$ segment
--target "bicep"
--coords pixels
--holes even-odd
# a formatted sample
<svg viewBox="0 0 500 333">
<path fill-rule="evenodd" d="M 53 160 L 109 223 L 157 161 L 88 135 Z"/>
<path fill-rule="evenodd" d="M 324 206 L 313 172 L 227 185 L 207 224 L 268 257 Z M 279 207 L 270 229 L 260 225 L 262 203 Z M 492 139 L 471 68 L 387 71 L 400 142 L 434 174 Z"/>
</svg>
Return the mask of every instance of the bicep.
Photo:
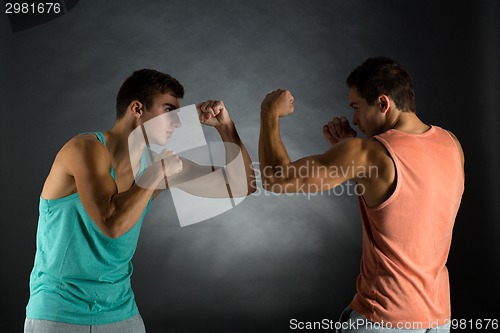
<svg viewBox="0 0 500 333">
<path fill-rule="evenodd" d="M 366 164 L 366 159 L 358 140 L 351 139 L 338 144 L 322 154 L 308 156 L 293 162 L 286 166 L 281 166 L 272 170 L 268 169 L 267 172 L 272 172 L 270 179 L 272 179 L 271 184 L 267 184 L 272 192 L 319 192 L 329 190 L 351 179 L 357 179 L 359 168 Z"/>
</svg>

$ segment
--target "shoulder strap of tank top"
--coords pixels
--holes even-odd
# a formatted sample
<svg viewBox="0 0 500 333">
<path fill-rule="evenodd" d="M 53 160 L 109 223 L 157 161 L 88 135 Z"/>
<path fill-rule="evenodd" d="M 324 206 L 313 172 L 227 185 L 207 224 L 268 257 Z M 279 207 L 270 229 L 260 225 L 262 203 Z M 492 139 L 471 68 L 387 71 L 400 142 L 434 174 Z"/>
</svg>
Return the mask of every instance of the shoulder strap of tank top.
<svg viewBox="0 0 500 333">
<path fill-rule="evenodd" d="M 94 134 L 99 141 L 106 147 L 107 147 L 106 142 L 104 136 L 102 132 L 85 132 L 80 134 Z M 111 165 L 110 173 L 113 179 L 116 180 L 116 174 L 113 165 Z"/>
</svg>

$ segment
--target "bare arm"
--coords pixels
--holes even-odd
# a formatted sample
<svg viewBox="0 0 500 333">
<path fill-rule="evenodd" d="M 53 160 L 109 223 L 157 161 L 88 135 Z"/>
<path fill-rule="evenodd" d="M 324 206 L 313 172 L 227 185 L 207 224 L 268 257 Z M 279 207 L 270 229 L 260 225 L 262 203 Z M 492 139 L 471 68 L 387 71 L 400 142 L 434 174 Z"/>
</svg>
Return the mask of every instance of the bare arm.
<svg viewBox="0 0 500 333">
<path fill-rule="evenodd" d="M 163 170 L 158 167 L 152 167 L 145 171 L 140 180 L 145 186 L 139 186 L 134 183 L 129 190 L 118 193 L 116 184 L 109 172 L 110 166 L 110 157 L 105 147 L 95 140 L 91 140 L 87 138 L 75 137 L 60 151 L 63 167 L 69 176 L 73 177 L 82 203 L 86 211 L 104 235 L 113 238 L 121 236 L 133 227 L 140 217 L 146 206 L 156 186 L 163 178 Z"/>
<path fill-rule="evenodd" d="M 223 198 L 227 198 L 229 192 L 232 197 L 243 197 L 252 193 L 256 190 L 254 170 L 253 171 L 252 162 L 247 150 L 239 136 L 235 126 L 228 113 L 222 101 L 216 101 L 211 100 L 197 105 L 200 115 L 200 121 L 204 124 L 216 128 L 225 146 L 226 161 L 225 174 L 227 187 L 221 187 L 217 177 L 203 177 L 215 172 L 221 171 L 221 167 L 203 166 L 199 165 L 189 160 L 183 159 L 183 171 L 173 177 L 169 177 L 169 186 L 178 188 L 191 194 L 202 197 Z M 159 194 L 158 190 L 155 195 Z"/>
<path fill-rule="evenodd" d="M 267 190 L 274 192 L 316 192 L 328 190 L 350 179 L 364 183 L 368 181 L 365 176 L 357 172 L 355 168 L 368 168 L 374 161 L 372 151 L 381 151 L 373 148 L 376 143 L 369 140 L 354 138 L 347 140 L 329 140 L 335 145 L 323 154 L 308 156 L 292 162 L 289 157 L 281 139 L 279 129 L 279 118 L 291 114 L 294 108 L 293 103 L 293 96 L 287 91 L 280 89 L 268 94 L 261 105 L 261 128 L 259 144 L 259 157 L 263 187 Z M 352 132 L 346 132 L 346 136 L 353 137 Z"/>
<path fill-rule="evenodd" d="M 226 158 L 226 168 L 228 184 L 230 188 L 233 197 L 243 197 L 255 192 L 256 188 L 255 174 L 252 165 L 252 161 L 245 146 L 240 137 L 232 120 L 230 120 L 226 124 L 222 124 L 216 127 L 220 135 L 222 140 L 225 144 Z M 237 160 L 240 154 L 243 160 L 243 166 L 244 170 L 241 170 L 241 165 Z M 240 176 L 244 172 L 245 178 Z"/>
</svg>

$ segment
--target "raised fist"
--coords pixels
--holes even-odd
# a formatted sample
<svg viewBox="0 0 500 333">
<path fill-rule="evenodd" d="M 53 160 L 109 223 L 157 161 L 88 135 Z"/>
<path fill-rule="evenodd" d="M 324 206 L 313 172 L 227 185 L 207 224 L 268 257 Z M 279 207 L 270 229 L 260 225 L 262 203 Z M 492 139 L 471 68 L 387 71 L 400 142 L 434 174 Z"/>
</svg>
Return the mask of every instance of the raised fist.
<svg viewBox="0 0 500 333">
<path fill-rule="evenodd" d="M 228 112 L 223 102 L 219 100 L 210 100 L 196 105 L 201 123 L 209 126 L 216 127 L 227 125 L 231 122 Z"/>
<path fill-rule="evenodd" d="M 274 113 L 280 117 L 284 117 L 294 112 L 294 98 L 290 92 L 290 91 L 282 89 L 279 89 L 267 94 L 261 104 L 261 112 L 270 112 Z"/>
</svg>

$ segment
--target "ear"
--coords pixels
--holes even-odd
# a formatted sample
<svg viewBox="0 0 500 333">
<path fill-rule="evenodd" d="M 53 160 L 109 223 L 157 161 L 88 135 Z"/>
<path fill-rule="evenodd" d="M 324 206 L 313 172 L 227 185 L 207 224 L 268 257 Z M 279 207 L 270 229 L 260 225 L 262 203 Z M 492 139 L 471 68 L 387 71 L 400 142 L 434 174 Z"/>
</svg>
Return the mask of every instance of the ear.
<svg viewBox="0 0 500 333">
<path fill-rule="evenodd" d="M 380 95 L 377 100 L 378 104 L 380 107 L 380 112 L 385 113 L 387 113 L 388 112 L 390 108 L 391 102 L 390 98 L 386 95 Z"/>
<path fill-rule="evenodd" d="M 137 100 L 133 100 L 130 104 L 128 108 L 128 109 L 134 118 L 138 119 L 143 115 L 144 111 L 143 104 Z"/>
</svg>

